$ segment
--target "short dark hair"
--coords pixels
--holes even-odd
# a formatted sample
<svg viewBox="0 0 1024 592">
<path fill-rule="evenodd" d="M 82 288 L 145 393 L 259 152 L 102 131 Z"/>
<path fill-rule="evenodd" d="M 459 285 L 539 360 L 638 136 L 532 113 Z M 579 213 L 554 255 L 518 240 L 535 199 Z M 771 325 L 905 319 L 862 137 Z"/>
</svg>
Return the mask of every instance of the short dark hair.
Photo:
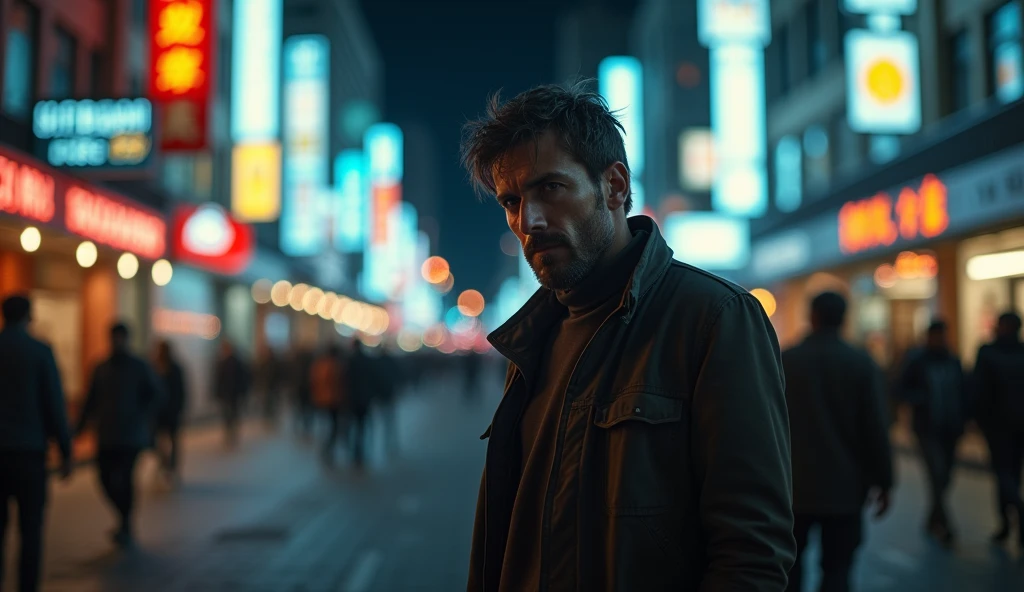
<svg viewBox="0 0 1024 592">
<path fill-rule="evenodd" d="M 604 98 L 599 94 L 588 90 L 592 80 L 580 80 L 570 85 L 543 85 L 528 90 L 503 103 L 498 92 L 490 96 L 485 117 L 466 123 L 463 130 L 462 161 L 479 193 L 495 193 L 494 169 L 512 149 L 535 140 L 546 131 L 555 131 L 568 153 L 582 164 L 595 184 L 599 185 L 601 176 L 606 169 L 616 162 L 621 162 L 629 169 L 623 139 L 624 128 L 609 108 Z M 632 192 L 626 199 L 624 211 L 628 214 L 632 206 Z"/>
<path fill-rule="evenodd" d="M 839 328 L 844 321 L 847 305 L 845 298 L 836 292 L 827 291 L 816 296 L 811 303 L 811 312 L 818 325 L 824 328 Z"/>
<path fill-rule="evenodd" d="M 123 322 L 118 322 L 112 326 L 110 330 L 110 334 L 112 338 L 119 338 L 128 339 L 130 332 L 129 328 L 127 324 Z"/>
<path fill-rule="evenodd" d="M 930 335 L 944 334 L 947 329 L 947 323 L 940 319 L 934 319 L 928 328 L 926 332 Z"/>
<path fill-rule="evenodd" d="M 1022 325 L 1021 317 L 1014 312 L 1013 311 L 1004 313 L 999 317 L 998 322 L 999 326 L 1004 326 L 1011 332 L 1016 334 L 1020 332 Z"/>
<path fill-rule="evenodd" d="M 31 308 L 31 304 L 28 298 L 22 295 L 14 295 L 5 299 L 2 304 L 2 314 L 5 324 L 10 325 L 21 323 L 29 319 Z"/>
</svg>

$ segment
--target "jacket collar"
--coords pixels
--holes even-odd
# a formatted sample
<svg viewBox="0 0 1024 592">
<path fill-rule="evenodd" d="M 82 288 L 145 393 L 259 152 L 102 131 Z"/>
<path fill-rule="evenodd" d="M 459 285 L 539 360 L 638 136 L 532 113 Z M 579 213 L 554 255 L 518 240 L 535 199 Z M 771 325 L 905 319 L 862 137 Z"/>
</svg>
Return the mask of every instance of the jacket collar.
<svg viewBox="0 0 1024 592">
<path fill-rule="evenodd" d="M 542 287 L 536 291 L 523 307 L 487 338 L 497 351 L 521 368 L 525 365 L 531 366 L 543 349 L 541 345 L 551 327 L 559 320 L 563 308 L 551 290 Z M 622 295 L 618 312 L 622 312 L 622 320 L 627 323 L 631 320 L 639 302 L 663 275 L 671 264 L 673 253 L 660 233 L 658 227 L 650 217 L 640 215 L 628 218 L 630 232 L 647 231 L 649 237 L 640 258 Z"/>
</svg>

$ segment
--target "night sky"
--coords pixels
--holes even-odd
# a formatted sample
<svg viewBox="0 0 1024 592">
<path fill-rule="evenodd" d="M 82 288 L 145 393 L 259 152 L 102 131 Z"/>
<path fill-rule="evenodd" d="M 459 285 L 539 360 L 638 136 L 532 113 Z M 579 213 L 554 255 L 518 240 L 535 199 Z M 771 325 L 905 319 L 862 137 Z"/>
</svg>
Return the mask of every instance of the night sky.
<svg viewBox="0 0 1024 592">
<path fill-rule="evenodd" d="M 385 65 L 384 117 L 393 120 L 420 120 L 429 126 L 437 143 L 440 254 L 450 261 L 456 280 L 455 292 L 473 287 L 485 292 L 495 285 L 494 266 L 500 254 L 499 238 L 507 229 L 503 213 L 492 200 L 478 201 L 457 159 L 462 124 L 483 112 L 487 95 L 501 88 L 507 97 L 538 84 L 553 82 L 557 28 L 560 14 L 578 3 L 572 0 L 363 0 L 362 4 Z"/>
</svg>

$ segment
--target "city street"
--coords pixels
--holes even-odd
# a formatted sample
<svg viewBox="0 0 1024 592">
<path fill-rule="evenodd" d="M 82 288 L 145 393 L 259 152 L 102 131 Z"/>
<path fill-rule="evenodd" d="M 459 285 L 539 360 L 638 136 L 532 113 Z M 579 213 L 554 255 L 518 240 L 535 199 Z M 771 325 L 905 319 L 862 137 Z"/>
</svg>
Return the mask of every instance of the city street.
<svg viewBox="0 0 1024 592">
<path fill-rule="evenodd" d="M 57 483 L 52 488 L 44 591 L 51 592 L 206 591 L 329 592 L 450 591 L 464 587 L 474 506 L 485 445 L 478 439 L 499 396 L 499 382 L 492 376 L 485 397 L 476 404 L 464 403 L 456 380 L 406 395 L 398 405 L 402 455 L 390 461 L 385 458 L 382 435 L 378 432 L 371 465 L 363 475 L 352 471 L 342 456 L 336 469 L 328 470 L 319 465 L 318 449 L 284 429 L 274 435 L 255 423 L 248 426 L 240 450 L 225 451 L 216 428 L 197 428 L 187 435 L 184 484 L 173 492 L 160 481 L 150 456 L 141 465 L 138 479 L 141 490 L 138 549 L 125 554 L 114 552 L 105 537 L 113 518 L 100 498 L 92 469 L 81 469 L 69 484 Z M 857 573 L 857 590 L 885 592 L 1004 591 L 1024 589 L 1024 563 L 1016 550 L 1004 552 L 992 549 L 986 540 L 995 525 L 991 513 L 992 484 L 986 475 L 974 470 L 960 470 L 955 483 L 954 501 L 961 542 L 949 553 L 928 542 L 921 533 L 924 494 L 921 469 L 912 457 L 902 456 L 899 463 L 899 487 L 893 514 L 870 528 Z"/>
</svg>

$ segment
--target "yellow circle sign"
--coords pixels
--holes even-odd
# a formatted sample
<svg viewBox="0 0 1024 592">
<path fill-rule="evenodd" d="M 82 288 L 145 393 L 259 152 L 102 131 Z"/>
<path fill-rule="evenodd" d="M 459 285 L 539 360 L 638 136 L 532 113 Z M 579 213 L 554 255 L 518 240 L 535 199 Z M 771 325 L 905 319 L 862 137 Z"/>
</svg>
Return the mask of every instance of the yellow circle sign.
<svg viewBox="0 0 1024 592">
<path fill-rule="evenodd" d="M 905 90 L 904 75 L 898 66 L 888 58 L 882 58 L 870 64 L 866 69 L 866 82 L 867 90 L 871 97 L 882 103 L 892 103 L 898 100 Z"/>
</svg>

